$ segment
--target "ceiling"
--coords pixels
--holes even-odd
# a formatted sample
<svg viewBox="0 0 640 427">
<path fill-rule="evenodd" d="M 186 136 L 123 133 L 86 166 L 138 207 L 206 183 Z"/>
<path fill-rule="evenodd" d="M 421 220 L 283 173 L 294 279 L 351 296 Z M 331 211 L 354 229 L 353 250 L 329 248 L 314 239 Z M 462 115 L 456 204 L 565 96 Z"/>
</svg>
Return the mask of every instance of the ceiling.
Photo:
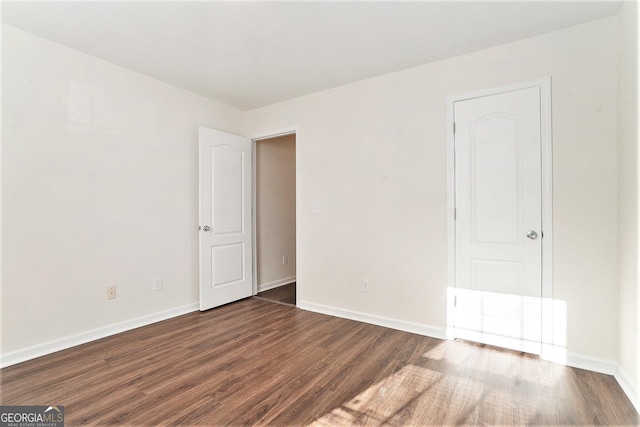
<svg viewBox="0 0 640 427">
<path fill-rule="evenodd" d="M 375 76 L 522 39 L 616 14 L 621 6 L 620 2 L 577 1 L 489 2 L 434 1 L 392 2 L 365 1 L 345 2 L 198 1 L 194 2 L 163 1 L 3 2 L 1 12 L 3 22 L 171 84 L 245 110 L 252 109 Z"/>
</svg>

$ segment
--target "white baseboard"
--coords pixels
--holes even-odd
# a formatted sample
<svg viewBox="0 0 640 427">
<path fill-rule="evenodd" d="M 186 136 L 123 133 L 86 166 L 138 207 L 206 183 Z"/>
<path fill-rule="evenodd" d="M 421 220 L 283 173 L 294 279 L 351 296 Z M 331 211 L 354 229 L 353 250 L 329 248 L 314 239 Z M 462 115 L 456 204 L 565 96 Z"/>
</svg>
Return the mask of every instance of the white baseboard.
<svg viewBox="0 0 640 427">
<path fill-rule="evenodd" d="M 640 412 L 640 404 L 634 383 L 623 370 L 618 363 L 608 360 L 600 359 L 587 356 L 569 353 L 567 357 L 566 365 L 573 367 L 592 371 L 613 376 L 616 380 L 637 411 Z"/>
<path fill-rule="evenodd" d="M 61 338 L 33 346 L 0 355 L 0 368 L 9 366 L 89 342 L 127 331 L 192 312 L 199 309 L 198 303 L 194 303 L 152 314 L 80 333 Z"/>
<path fill-rule="evenodd" d="M 610 360 L 601 359 L 574 353 L 568 353 L 566 359 L 566 365 L 572 367 L 591 371 L 609 375 L 614 375 L 617 370 L 617 363 Z"/>
<path fill-rule="evenodd" d="M 271 289 L 286 285 L 292 283 L 296 281 L 296 276 L 286 278 L 282 279 L 263 284 L 258 284 L 257 289 L 258 292 L 262 292 Z"/>
<path fill-rule="evenodd" d="M 305 301 L 298 301 L 298 308 L 314 312 L 338 317 L 372 324 L 385 327 L 435 338 L 442 339 L 446 339 L 446 329 L 410 322 L 373 315 L 355 311 L 317 304 Z"/>
<path fill-rule="evenodd" d="M 640 402 L 638 402 L 638 397 L 636 388 L 633 381 L 632 382 L 626 373 L 618 363 L 617 367 L 616 372 L 614 376 L 620 386 L 631 402 L 640 414 Z"/>
</svg>

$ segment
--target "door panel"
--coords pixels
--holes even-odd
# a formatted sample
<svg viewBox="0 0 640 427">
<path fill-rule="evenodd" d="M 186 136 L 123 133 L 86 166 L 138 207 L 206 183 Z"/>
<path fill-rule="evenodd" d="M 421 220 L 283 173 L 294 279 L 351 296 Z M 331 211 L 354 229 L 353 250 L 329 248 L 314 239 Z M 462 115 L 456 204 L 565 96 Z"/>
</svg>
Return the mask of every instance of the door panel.
<svg viewBox="0 0 640 427">
<path fill-rule="evenodd" d="M 244 280 L 244 246 L 241 242 L 240 244 L 235 244 L 215 246 L 212 252 L 212 272 L 213 276 L 212 285 L 213 287 L 226 285 Z"/>
<path fill-rule="evenodd" d="M 210 221 L 216 235 L 243 233 L 243 190 L 245 167 L 244 152 L 233 146 L 227 145 L 210 146 L 212 179 L 211 216 Z"/>
<path fill-rule="evenodd" d="M 455 138 L 455 275 L 456 297 L 455 320 L 456 336 L 495 344 L 503 337 L 503 346 L 529 351 L 538 352 L 541 330 L 541 202 L 542 189 L 541 184 L 540 89 L 536 87 L 454 102 Z M 531 229 L 539 236 L 533 239 L 526 237 Z"/>
<path fill-rule="evenodd" d="M 200 168 L 199 172 L 200 214 L 200 310 L 205 310 L 243 298 L 251 296 L 253 292 L 252 265 L 251 200 L 251 140 L 206 128 L 200 128 Z"/>
<path fill-rule="evenodd" d="M 500 114 L 492 114 L 470 124 L 470 145 L 471 178 L 472 228 L 475 243 L 518 243 L 518 220 L 520 216 L 518 210 L 521 194 L 518 190 L 517 121 L 512 117 Z"/>
</svg>

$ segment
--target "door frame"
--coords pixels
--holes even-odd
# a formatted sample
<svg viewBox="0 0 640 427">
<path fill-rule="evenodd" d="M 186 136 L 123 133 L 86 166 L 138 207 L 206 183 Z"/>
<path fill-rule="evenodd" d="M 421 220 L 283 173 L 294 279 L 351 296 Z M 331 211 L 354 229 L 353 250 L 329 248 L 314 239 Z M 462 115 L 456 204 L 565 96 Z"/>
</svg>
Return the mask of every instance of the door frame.
<svg viewBox="0 0 640 427">
<path fill-rule="evenodd" d="M 541 128 L 542 208 L 542 229 L 543 237 L 542 241 L 541 274 L 542 316 L 542 337 L 541 356 L 545 358 L 552 357 L 553 331 L 554 322 L 553 317 L 553 265 L 552 174 L 553 170 L 552 157 L 552 117 L 551 94 L 551 75 L 541 78 L 499 86 L 447 97 L 446 113 L 447 141 L 447 270 L 448 295 L 447 300 L 447 339 L 455 339 L 454 316 L 455 266 L 455 222 L 454 218 L 455 196 L 454 103 L 461 101 L 499 94 L 527 88 L 539 88 L 540 94 L 541 111 L 540 124 Z"/>
<path fill-rule="evenodd" d="M 299 214 L 298 201 L 300 200 L 299 193 L 299 152 L 298 148 L 299 136 L 299 126 L 291 126 L 274 130 L 257 133 L 249 137 L 251 139 L 252 163 L 251 167 L 252 185 L 252 235 L 254 243 L 253 248 L 253 295 L 257 295 L 258 291 L 258 287 L 257 280 L 258 276 L 257 253 L 257 210 L 256 212 L 257 205 L 256 180 L 257 176 L 256 171 L 257 161 L 256 150 L 256 142 L 262 140 L 271 139 L 292 134 L 296 136 L 295 164 L 296 198 L 296 214 L 295 212 L 296 228 L 299 221 Z M 296 231 L 295 254 L 296 252 L 296 288 L 299 280 L 298 276 L 299 258 L 299 236 Z M 296 306 L 298 306 L 299 292 L 296 292 Z"/>
</svg>

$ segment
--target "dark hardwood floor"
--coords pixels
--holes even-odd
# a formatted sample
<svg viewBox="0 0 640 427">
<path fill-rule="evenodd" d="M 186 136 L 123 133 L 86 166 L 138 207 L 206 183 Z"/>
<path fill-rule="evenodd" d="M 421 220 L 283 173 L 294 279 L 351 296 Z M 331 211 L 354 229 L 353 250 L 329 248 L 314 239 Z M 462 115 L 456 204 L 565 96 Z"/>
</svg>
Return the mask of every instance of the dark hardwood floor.
<svg viewBox="0 0 640 427">
<path fill-rule="evenodd" d="M 557 365 L 532 356 L 470 343 L 439 340 L 358 322 L 307 312 L 291 306 L 250 298 L 203 313 L 195 312 L 2 369 L 0 386 L 2 405 L 65 405 L 66 425 L 316 425 L 320 426 L 361 425 L 440 425 L 464 424 L 513 425 L 637 425 L 639 417 L 613 377 Z"/>
<path fill-rule="evenodd" d="M 272 289 L 258 293 L 256 297 L 262 298 L 273 301 L 287 304 L 296 305 L 296 283 L 295 282 L 285 285 Z"/>
</svg>

